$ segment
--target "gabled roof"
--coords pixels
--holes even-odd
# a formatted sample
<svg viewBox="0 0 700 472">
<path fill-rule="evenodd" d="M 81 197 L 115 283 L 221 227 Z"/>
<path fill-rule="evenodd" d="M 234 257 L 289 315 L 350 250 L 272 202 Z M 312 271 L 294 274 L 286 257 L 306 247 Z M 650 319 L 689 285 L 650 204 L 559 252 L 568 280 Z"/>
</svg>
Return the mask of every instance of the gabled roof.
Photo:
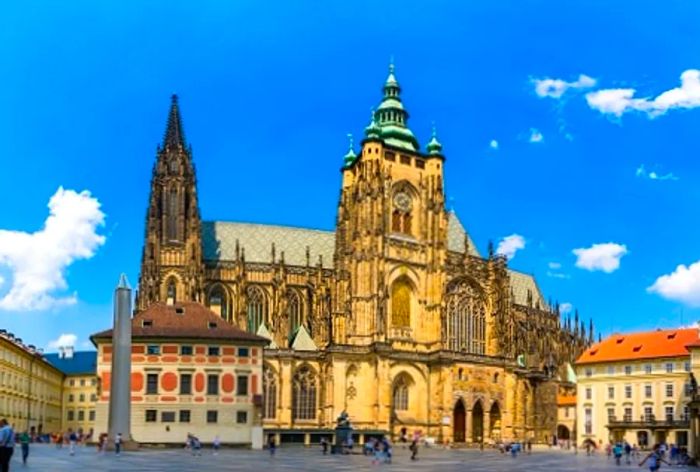
<svg viewBox="0 0 700 472">
<path fill-rule="evenodd" d="M 615 334 L 588 348 L 579 358 L 576 362 L 577 365 L 621 361 L 690 356 L 686 346 L 698 340 L 698 329 L 694 328 L 686 329 L 673 329 L 621 334 Z"/>
<path fill-rule="evenodd" d="M 67 375 L 95 374 L 96 370 L 97 356 L 97 351 L 79 351 L 73 353 L 71 357 L 62 357 L 57 353 L 44 354 L 44 358 L 55 367 Z"/>
<path fill-rule="evenodd" d="M 132 319 L 132 339 L 153 338 L 206 339 L 240 341 L 263 344 L 267 344 L 268 340 L 255 334 L 238 329 L 204 306 L 195 302 L 182 302 L 171 305 L 161 302 L 157 302 L 137 314 Z M 92 339 L 111 338 L 113 333 L 112 329 L 93 334 Z"/>
</svg>

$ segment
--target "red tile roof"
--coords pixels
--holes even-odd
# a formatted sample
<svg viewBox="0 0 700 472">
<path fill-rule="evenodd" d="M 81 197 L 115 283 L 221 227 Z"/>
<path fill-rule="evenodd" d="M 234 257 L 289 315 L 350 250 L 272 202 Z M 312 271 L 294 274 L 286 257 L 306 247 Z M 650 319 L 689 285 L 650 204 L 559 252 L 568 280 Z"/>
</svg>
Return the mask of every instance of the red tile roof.
<svg viewBox="0 0 700 472">
<path fill-rule="evenodd" d="M 267 339 L 239 329 L 226 321 L 203 305 L 195 302 L 182 302 L 171 305 L 161 302 L 157 302 L 132 317 L 132 339 L 148 338 L 212 339 L 249 342 L 255 344 L 268 344 Z M 112 338 L 112 329 L 91 335 L 93 339 Z"/>
<path fill-rule="evenodd" d="M 578 365 L 604 362 L 689 356 L 686 346 L 699 340 L 697 327 L 686 329 L 675 329 L 623 334 L 615 334 L 592 346 L 585 351 L 575 363 Z"/>
<path fill-rule="evenodd" d="M 576 395 L 569 395 L 559 394 L 557 397 L 557 405 L 560 406 L 575 406 L 576 404 Z"/>
</svg>

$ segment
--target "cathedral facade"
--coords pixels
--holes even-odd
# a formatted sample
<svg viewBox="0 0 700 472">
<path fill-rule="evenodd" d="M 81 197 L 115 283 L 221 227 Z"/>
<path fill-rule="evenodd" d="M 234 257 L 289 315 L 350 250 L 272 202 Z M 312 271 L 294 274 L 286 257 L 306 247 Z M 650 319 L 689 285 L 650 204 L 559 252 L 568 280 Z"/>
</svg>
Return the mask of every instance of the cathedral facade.
<svg viewBox="0 0 700 472">
<path fill-rule="evenodd" d="M 344 158 L 335 231 L 201 220 L 194 164 L 183 133 L 177 97 L 173 97 L 164 140 L 159 148 L 151 182 L 137 304 L 141 311 L 157 301 L 198 301 L 234 325 L 271 339 L 264 359 L 262 421 L 266 431 L 280 434 L 284 440 L 329 433 L 344 410 L 359 433 L 418 432 L 443 442 L 477 443 L 515 438 L 545 442 L 556 434 L 557 391 L 567 369 L 592 339 L 592 325 L 587 331 L 577 318 L 562 324 L 559 309 L 544 300 L 533 277 L 508 268 L 506 259 L 490 250 L 481 256 L 454 212 L 445 210 L 444 176 L 446 159 L 435 133 L 423 151 L 408 126 L 408 116 L 400 96 L 401 90 L 392 69 L 384 85 L 382 101 L 372 116 L 357 154 L 352 146 Z"/>
</svg>

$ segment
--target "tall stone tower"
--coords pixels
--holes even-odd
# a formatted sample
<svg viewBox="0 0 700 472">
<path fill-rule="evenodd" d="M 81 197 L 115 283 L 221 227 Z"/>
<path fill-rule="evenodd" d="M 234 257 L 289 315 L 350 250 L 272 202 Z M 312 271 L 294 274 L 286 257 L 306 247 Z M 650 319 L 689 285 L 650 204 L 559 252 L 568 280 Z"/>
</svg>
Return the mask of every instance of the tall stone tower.
<svg viewBox="0 0 700 472">
<path fill-rule="evenodd" d="M 202 260 L 200 215 L 197 196 L 195 168 L 193 164 L 191 147 L 187 146 L 182 126 L 177 96 L 173 94 L 163 142 L 158 148 L 156 162 L 153 169 L 148 209 L 146 219 L 145 242 L 143 247 L 138 296 L 138 309 L 144 309 L 153 302 L 161 300 L 171 302 L 178 300 L 201 301 L 204 271 Z"/>
<path fill-rule="evenodd" d="M 335 341 L 354 344 L 369 344 L 376 341 L 392 343 L 395 348 L 416 349 L 416 343 L 424 346 L 441 341 L 440 318 L 448 217 L 444 207 L 443 170 L 444 157 L 434 132 L 426 152 L 421 152 L 417 139 L 407 125 L 408 116 L 400 97 L 401 90 L 392 65 L 383 88 L 383 98 L 377 110 L 373 112 L 358 156 L 351 148 L 345 158 L 337 222 L 335 264 L 339 278 L 338 283 L 339 303 L 334 309 L 344 315 L 337 321 L 334 331 L 340 338 Z"/>
</svg>

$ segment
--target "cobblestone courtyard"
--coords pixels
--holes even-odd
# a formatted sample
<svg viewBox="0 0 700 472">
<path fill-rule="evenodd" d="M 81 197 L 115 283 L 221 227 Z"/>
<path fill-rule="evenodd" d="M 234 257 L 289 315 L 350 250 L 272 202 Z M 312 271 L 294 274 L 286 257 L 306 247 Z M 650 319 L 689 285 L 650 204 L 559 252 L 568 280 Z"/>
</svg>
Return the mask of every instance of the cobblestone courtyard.
<svg viewBox="0 0 700 472">
<path fill-rule="evenodd" d="M 67 447 L 59 450 L 52 446 L 38 445 L 32 447 L 28 467 L 22 467 L 18 448 L 14 456 L 11 470 L 52 472 L 83 471 L 118 471 L 143 472 L 166 471 L 171 472 L 204 470 L 210 471 L 353 471 L 385 469 L 395 471 L 423 470 L 430 471 L 468 471 L 503 472 L 512 470 L 562 472 L 640 470 L 635 463 L 618 467 L 612 461 L 601 455 L 588 457 L 584 454 L 575 455 L 571 452 L 542 450 L 533 452 L 531 456 L 521 455 L 517 459 L 492 451 L 421 449 L 418 462 L 410 462 L 408 449 L 396 449 L 393 465 L 373 466 L 369 458 L 359 455 L 343 456 L 321 455 L 318 448 L 305 449 L 298 447 L 280 448 L 274 458 L 265 452 L 245 450 L 223 450 L 216 456 L 209 450 L 204 450 L 201 457 L 194 457 L 180 449 L 148 450 L 123 454 L 117 458 L 113 453 L 97 454 L 94 448 L 79 447 L 75 456 L 69 456 Z M 663 467 L 662 470 L 700 470 L 695 468 L 677 467 Z"/>
</svg>

